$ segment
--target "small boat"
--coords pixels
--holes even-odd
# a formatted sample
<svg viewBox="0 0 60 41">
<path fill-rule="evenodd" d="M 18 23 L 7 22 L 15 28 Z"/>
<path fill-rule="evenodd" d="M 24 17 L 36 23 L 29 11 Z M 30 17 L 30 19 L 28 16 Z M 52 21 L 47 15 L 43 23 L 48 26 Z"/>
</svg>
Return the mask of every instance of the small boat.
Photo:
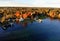
<svg viewBox="0 0 60 41">
<path fill-rule="evenodd" d="M 20 17 L 19 21 L 23 21 L 25 19 L 21 18 Z"/>
<path fill-rule="evenodd" d="M 38 19 L 39 24 L 41 21 L 42 23 L 42 19 Z"/>
<path fill-rule="evenodd" d="M 35 20 L 40 23 L 41 21 L 42 23 L 42 19 L 37 19 L 39 20 Z"/>
</svg>

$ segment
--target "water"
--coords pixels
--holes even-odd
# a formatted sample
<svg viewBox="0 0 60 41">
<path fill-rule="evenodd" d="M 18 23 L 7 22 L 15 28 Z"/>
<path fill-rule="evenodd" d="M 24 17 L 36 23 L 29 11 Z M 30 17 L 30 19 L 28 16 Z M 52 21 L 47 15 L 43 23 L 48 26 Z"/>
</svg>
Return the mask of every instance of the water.
<svg viewBox="0 0 60 41">
<path fill-rule="evenodd" d="M 11 40 L 18 41 L 60 41 L 60 21 L 58 19 L 54 19 L 52 20 L 48 18 L 44 19 L 43 20 L 41 23 L 34 21 L 32 23 L 30 22 L 26 23 L 28 22 L 22 23 L 17 23 L 19 24 L 15 23 L 14 24 L 12 27 L 9 27 L 5 30 L 3 30 L 0 26 L 0 40 L 3 41 L 7 40 L 5 41 L 9 40 L 13 41 Z"/>
</svg>

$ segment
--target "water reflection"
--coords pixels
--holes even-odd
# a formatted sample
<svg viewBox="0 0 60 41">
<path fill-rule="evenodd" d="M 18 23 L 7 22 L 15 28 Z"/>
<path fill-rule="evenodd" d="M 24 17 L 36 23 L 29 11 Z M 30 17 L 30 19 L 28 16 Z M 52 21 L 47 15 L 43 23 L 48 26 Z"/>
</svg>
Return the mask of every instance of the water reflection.
<svg viewBox="0 0 60 41">
<path fill-rule="evenodd" d="M 7 25 L 6 29 L 7 28 L 5 31 L 0 28 L 1 33 L 0 31 L 0 37 L 4 37 L 2 38 L 0 38 L 0 40 L 4 40 L 2 39 L 6 40 L 10 39 L 8 40 L 13 40 L 11 39 L 18 41 L 16 40 L 22 41 L 26 40 L 31 41 L 39 41 L 37 40 L 42 41 L 51 41 L 49 40 L 54 41 L 56 41 L 54 40 L 59 41 L 60 37 L 59 38 L 60 32 L 60 21 L 57 19 L 53 19 L 52 22 L 50 18 L 45 18 L 47 19 L 42 19 L 41 18 L 42 22 L 39 22 L 40 19 L 35 20 L 31 20 L 29 19 L 19 22 L 20 21 L 16 22 L 18 21 L 14 22 L 10 22 L 13 23 L 11 27 L 10 26 L 8 27 Z M 2 28 L 4 29 L 3 26 Z M 8 24 L 9 24 L 9 23 L 8 22 Z"/>
<path fill-rule="evenodd" d="M 28 27 L 26 26 L 30 23 L 33 24 L 31 23 L 36 22 L 40 23 L 44 22 L 44 19 L 36 19 L 32 20 L 34 19 L 26 19 L 23 21 L 19 21 L 19 19 L 14 20 L 10 19 L 9 20 L 4 22 L 3 24 L 1 23 L 0 22 L 0 26 L 3 30 L 7 30 L 7 28 L 12 27 L 13 27 L 15 26 L 13 25 L 18 26 L 14 24 L 18 24 L 23 26 L 24 27 Z M 47 18 L 48 19 L 51 21 L 58 20 L 59 22 L 59 19 Z M 47 22 L 48 23 L 49 23 L 48 20 L 45 19 Z"/>
<path fill-rule="evenodd" d="M 24 26 L 22 27 L 26 27 L 28 23 L 26 22 L 25 21 L 22 25 Z"/>
<path fill-rule="evenodd" d="M 35 21 L 40 23 L 41 21 L 42 23 L 42 19 L 39 19 L 36 17 L 32 19 L 29 18 L 25 19 L 20 18 L 22 19 L 15 18 L 17 19 L 13 18 L 10 18 L 5 20 L 5 22 L 1 23 L 0 22 L 0 26 L 4 29 L 2 30 L 5 30 L 10 27 L 14 26 L 15 22 L 17 24 L 22 24 L 23 27 L 26 27 L 28 23 L 33 23 Z M 16 26 L 17 26 L 17 25 L 16 24 Z"/>
</svg>

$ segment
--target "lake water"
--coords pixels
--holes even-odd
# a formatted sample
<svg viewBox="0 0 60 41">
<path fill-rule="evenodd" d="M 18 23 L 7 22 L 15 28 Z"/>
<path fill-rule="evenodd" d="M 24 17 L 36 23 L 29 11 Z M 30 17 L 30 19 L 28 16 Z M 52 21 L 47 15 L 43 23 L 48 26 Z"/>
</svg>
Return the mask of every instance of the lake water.
<svg viewBox="0 0 60 41">
<path fill-rule="evenodd" d="M 26 22 L 22 24 L 23 23 L 14 23 L 14 25 L 13 26 L 8 28 L 5 30 L 3 30 L 0 26 L 0 41 L 6 41 L 4 40 L 8 41 L 6 40 L 17 41 L 60 41 L 60 20 L 56 19 L 55 19 L 45 18 L 47 19 L 43 19 L 43 21 L 41 23 L 34 21 L 32 23 L 30 22 L 26 23 Z"/>
</svg>

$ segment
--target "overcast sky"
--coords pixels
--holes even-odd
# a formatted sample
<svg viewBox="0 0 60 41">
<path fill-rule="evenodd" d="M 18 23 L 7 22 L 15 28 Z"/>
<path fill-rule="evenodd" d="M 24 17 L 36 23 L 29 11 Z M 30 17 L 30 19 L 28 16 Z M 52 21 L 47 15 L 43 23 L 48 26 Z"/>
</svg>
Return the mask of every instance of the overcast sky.
<svg viewBox="0 0 60 41">
<path fill-rule="evenodd" d="M 0 0 L 0 6 L 14 6 L 19 7 L 17 6 L 23 7 L 21 6 L 30 7 L 59 7 L 60 9 L 60 1 L 58 0 Z"/>
</svg>

